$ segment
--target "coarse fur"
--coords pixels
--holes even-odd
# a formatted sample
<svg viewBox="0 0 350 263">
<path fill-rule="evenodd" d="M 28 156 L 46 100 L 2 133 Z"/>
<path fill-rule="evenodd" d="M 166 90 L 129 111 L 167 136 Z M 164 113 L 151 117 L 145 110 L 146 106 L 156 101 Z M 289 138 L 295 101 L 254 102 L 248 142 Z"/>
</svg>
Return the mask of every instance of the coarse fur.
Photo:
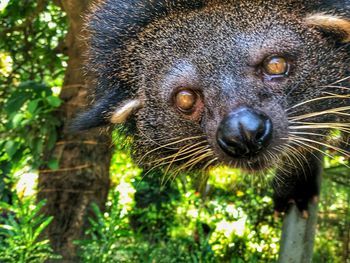
<svg viewBox="0 0 350 263">
<path fill-rule="evenodd" d="M 127 132 L 134 136 L 134 159 L 147 170 L 163 166 L 164 172 L 190 169 L 205 169 L 214 165 L 224 165 L 241 168 L 253 172 L 260 172 L 276 166 L 278 171 L 274 183 L 276 193 L 276 210 L 283 211 L 291 199 L 297 202 L 299 209 L 306 210 L 308 200 L 319 193 L 317 177 L 321 172 L 321 160 L 325 147 L 349 156 L 342 142 L 334 142 L 334 129 L 348 135 L 350 128 L 349 54 L 350 28 L 349 1 L 293 0 L 282 1 L 244 0 L 206 0 L 196 1 L 174 0 L 153 1 L 149 0 L 120 1 L 116 0 L 105 0 L 94 7 L 94 11 L 87 18 L 87 28 L 90 34 L 87 69 L 95 81 L 96 87 L 94 103 L 89 111 L 79 116 L 75 123 L 75 129 L 85 129 L 113 123 L 128 122 Z M 217 130 L 224 117 L 241 106 L 252 108 L 269 116 L 274 126 L 272 142 L 259 155 L 243 158 L 233 158 L 220 149 L 217 140 Z M 198 93 L 202 102 L 198 115 L 189 116 L 178 111 L 173 102 L 174 93 L 181 88 L 189 88 Z M 273 79 L 266 77 L 261 71 L 261 66 L 265 58 L 274 55 L 284 56 L 290 63 L 290 74 L 284 78 Z"/>
</svg>

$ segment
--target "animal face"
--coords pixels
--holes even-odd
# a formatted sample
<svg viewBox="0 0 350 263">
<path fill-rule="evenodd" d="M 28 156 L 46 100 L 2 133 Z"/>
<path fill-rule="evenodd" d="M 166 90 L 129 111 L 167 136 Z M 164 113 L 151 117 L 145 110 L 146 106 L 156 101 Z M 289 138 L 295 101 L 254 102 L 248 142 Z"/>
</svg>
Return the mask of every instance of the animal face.
<svg viewBox="0 0 350 263">
<path fill-rule="evenodd" d="M 97 106 L 93 107 L 91 112 L 100 114 L 99 118 L 113 123 L 132 122 L 134 126 L 132 133 L 135 138 L 135 159 L 146 166 L 178 166 L 182 169 L 203 168 L 216 164 L 223 164 L 252 171 L 261 171 L 286 161 L 298 163 L 298 155 L 305 151 L 316 151 L 327 145 L 326 140 L 333 128 L 344 129 L 341 125 L 336 127 L 347 113 L 349 102 L 346 88 L 349 72 L 349 49 L 346 43 L 349 39 L 350 22 L 343 17 L 322 13 L 314 14 L 300 1 L 293 5 L 287 1 L 283 4 L 272 1 L 208 1 L 191 8 L 176 8 L 174 0 L 174 6 L 164 8 L 166 15 L 144 19 L 142 27 L 138 28 L 140 20 L 124 29 L 134 32 L 133 37 L 127 37 L 118 31 L 117 24 L 109 26 L 109 35 L 93 38 L 90 51 L 91 61 L 97 76 Z M 98 13 L 108 13 L 113 1 L 108 1 L 92 16 L 91 29 L 95 30 L 107 24 Z M 113 28 L 116 37 L 125 38 L 121 44 L 113 41 Z"/>
</svg>

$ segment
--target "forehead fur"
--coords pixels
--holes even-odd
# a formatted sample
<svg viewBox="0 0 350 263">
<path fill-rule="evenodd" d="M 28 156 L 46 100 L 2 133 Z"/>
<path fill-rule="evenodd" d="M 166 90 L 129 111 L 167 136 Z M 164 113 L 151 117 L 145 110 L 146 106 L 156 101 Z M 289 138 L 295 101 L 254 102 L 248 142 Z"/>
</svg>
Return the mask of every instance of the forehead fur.
<svg viewBox="0 0 350 263">
<path fill-rule="evenodd" d="M 125 43 L 136 36 L 139 33 L 149 24 L 159 20 L 173 13 L 185 13 L 193 10 L 197 10 L 209 5 L 233 5 L 248 4 L 257 6 L 267 2 L 272 6 L 277 5 L 283 5 L 292 9 L 298 6 L 304 6 L 303 1 L 299 0 L 276 1 L 246 0 L 197 0 L 193 1 L 183 0 L 165 0 L 161 1 L 155 0 L 133 0 L 129 1 L 115 0 L 104 0 L 94 7 L 94 11 L 87 17 L 87 29 L 90 33 L 91 37 L 89 41 L 89 51 L 88 55 L 90 64 L 89 70 L 103 78 L 108 78 L 112 75 L 109 69 L 113 68 L 114 70 L 118 69 L 118 55 L 125 47 Z M 319 2 L 317 1 L 307 1 L 310 2 Z"/>
<path fill-rule="evenodd" d="M 88 57 L 88 71 L 97 78 L 97 90 L 99 87 L 103 90 L 117 86 L 116 80 L 123 58 L 123 51 L 127 48 L 128 42 L 134 38 L 149 24 L 175 13 L 186 13 L 192 10 L 198 10 L 210 5 L 215 6 L 219 5 L 236 6 L 237 9 L 251 9 L 258 6 L 265 5 L 270 6 L 269 10 L 284 10 L 288 13 L 294 12 L 302 15 L 311 10 L 316 9 L 322 2 L 325 6 L 327 1 L 323 0 L 312 0 L 308 1 L 298 0 L 290 0 L 282 1 L 272 0 L 268 1 L 262 0 L 197 0 L 193 1 L 183 0 L 131 0 L 127 1 L 117 0 L 104 0 L 94 7 L 94 11 L 86 19 L 88 22 L 86 28 L 90 33 Z M 339 1 L 331 1 L 335 3 Z"/>
</svg>

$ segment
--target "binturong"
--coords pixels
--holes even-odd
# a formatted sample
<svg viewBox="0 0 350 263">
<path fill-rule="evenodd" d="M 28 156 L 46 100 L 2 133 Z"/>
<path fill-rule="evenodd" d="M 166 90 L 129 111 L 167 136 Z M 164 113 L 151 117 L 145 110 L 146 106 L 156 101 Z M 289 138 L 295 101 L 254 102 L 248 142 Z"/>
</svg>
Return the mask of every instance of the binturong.
<svg viewBox="0 0 350 263">
<path fill-rule="evenodd" d="M 350 1 L 300 0 L 200 0 L 196 1 L 178 0 L 104 0 L 97 4 L 86 20 L 89 34 L 87 69 L 95 84 L 94 100 L 91 107 L 77 117 L 73 125 L 76 130 L 83 130 L 106 125 L 125 124 L 127 134 L 134 136 L 133 159 L 146 169 L 162 168 L 165 172 L 189 170 L 207 170 L 211 167 L 222 165 L 242 169 L 251 173 L 263 173 L 271 169 L 278 171 L 272 184 L 275 189 L 275 205 L 277 211 L 284 211 L 292 199 L 301 211 L 306 211 L 308 202 L 319 195 L 319 184 L 317 179 L 322 171 L 322 160 L 327 148 L 349 157 L 346 147 L 346 138 L 350 131 Z"/>
</svg>

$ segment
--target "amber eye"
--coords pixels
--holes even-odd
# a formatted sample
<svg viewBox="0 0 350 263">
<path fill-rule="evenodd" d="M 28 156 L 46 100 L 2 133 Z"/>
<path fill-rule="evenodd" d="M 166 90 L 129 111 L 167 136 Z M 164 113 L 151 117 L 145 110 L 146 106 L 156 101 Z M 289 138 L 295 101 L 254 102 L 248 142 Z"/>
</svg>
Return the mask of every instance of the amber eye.
<svg viewBox="0 0 350 263">
<path fill-rule="evenodd" d="M 278 56 L 274 56 L 266 59 L 265 60 L 263 64 L 263 66 L 265 73 L 272 76 L 276 76 L 287 75 L 289 70 L 289 65 L 287 61 L 284 57 Z"/>
<path fill-rule="evenodd" d="M 198 96 L 194 91 L 190 90 L 180 90 L 175 96 L 175 103 L 177 108 L 181 111 L 185 113 L 191 113 L 195 106 L 198 98 Z"/>
</svg>

